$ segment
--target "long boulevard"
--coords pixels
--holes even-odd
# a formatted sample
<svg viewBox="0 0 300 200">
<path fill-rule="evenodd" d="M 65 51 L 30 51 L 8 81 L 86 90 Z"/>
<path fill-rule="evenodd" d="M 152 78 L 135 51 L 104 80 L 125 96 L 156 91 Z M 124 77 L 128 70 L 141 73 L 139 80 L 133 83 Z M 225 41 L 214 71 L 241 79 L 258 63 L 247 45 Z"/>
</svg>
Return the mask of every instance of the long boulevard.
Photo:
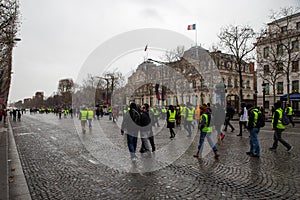
<svg viewBox="0 0 300 200">
<path fill-rule="evenodd" d="M 130 160 L 125 137 L 120 135 L 118 124 L 122 119 L 117 123 L 110 122 L 107 116 L 99 120 L 94 120 L 92 130 L 83 135 L 80 126 L 78 119 L 65 118 L 59 119 L 53 114 L 38 114 L 32 115 L 28 113 L 23 116 L 21 121 L 11 121 L 11 126 L 31 198 L 36 199 L 147 199 L 299 199 L 300 195 L 299 134 L 298 128 L 288 128 L 282 136 L 295 148 L 289 153 L 281 144 L 276 152 L 268 150 L 273 140 L 273 133 L 268 122 L 259 135 L 261 146 L 261 155 L 260 159 L 249 157 L 244 153 L 249 150 L 249 138 L 245 130 L 243 137 L 237 137 L 238 129 L 238 122 L 232 122 L 236 129 L 234 133 L 228 132 L 222 145 L 217 144 L 221 155 L 218 160 L 214 159 L 213 152 L 209 152 L 204 158 L 196 159 L 192 156 L 196 149 L 199 137 L 194 130 L 194 141 L 190 141 L 191 145 L 185 150 L 183 144 L 188 144 L 189 140 L 186 136 L 186 132 L 175 128 L 177 139 L 170 141 L 167 127 L 161 127 L 155 137 L 157 150 L 151 157 L 156 157 L 153 169 L 149 166 L 148 159 L 138 153 L 138 163 L 133 166 Z M 11 199 L 21 199 L 17 194 L 11 194 Z M 183 149 L 183 154 L 175 154 L 176 149 Z M 171 158 L 173 152 L 175 157 L 174 162 Z M 168 164 L 167 158 L 173 161 Z M 139 139 L 138 150 L 141 143 Z"/>
</svg>

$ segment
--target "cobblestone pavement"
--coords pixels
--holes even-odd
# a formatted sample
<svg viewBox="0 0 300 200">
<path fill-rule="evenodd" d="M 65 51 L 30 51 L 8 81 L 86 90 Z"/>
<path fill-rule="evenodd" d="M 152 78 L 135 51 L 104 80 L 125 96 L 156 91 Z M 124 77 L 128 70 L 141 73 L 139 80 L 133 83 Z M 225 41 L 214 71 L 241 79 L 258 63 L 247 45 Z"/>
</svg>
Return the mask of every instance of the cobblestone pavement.
<svg viewBox="0 0 300 200">
<path fill-rule="evenodd" d="M 33 115 L 25 114 L 20 122 L 12 122 L 13 132 L 24 172 L 32 199 L 139 199 L 300 199 L 300 174 L 299 155 L 300 151 L 299 142 L 299 128 L 288 128 L 283 137 L 295 147 L 289 154 L 281 144 L 276 152 L 268 151 L 272 143 L 273 132 L 270 127 L 263 128 L 259 134 L 261 145 L 261 159 L 246 156 L 245 152 L 249 150 L 249 139 L 246 131 L 243 137 L 236 137 L 238 127 L 234 133 L 227 133 L 223 144 L 218 146 L 221 155 L 218 160 L 214 159 L 212 151 L 202 159 L 196 159 L 192 157 L 196 149 L 199 137 L 198 135 L 181 156 L 173 162 L 155 171 L 143 173 L 126 173 L 129 157 L 125 137 L 120 135 L 118 126 L 105 118 L 98 121 L 94 121 L 92 130 L 83 135 L 77 121 L 68 118 L 59 120 L 54 114 L 39 114 Z M 170 143 L 169 132 L 163 127 L 161 132 L 155 137 L 157 146 L 156 157 L 172 151 L 163 151 L 165 145 Z M 109 167 L 100 159 L 106 158 L 107 162 L 124 162 L 125 170 L 119 170 Z M 122 160 L 118 160 L 121 154 L 114 155 L 114 151 L 108 143 L 113 143 L 115 147 L 123 149 L 126 154 Z M 101 143 L 101 133 L 96 129 L 97 125 L 111 134 L 105 141 Z M 181 148 L 179 143 L 174 142 L 172 148 Z M 144 158 L 138 153 L 139 161 Z M 186 136 L 177 134 L 178 138 Z"/>
</svg>

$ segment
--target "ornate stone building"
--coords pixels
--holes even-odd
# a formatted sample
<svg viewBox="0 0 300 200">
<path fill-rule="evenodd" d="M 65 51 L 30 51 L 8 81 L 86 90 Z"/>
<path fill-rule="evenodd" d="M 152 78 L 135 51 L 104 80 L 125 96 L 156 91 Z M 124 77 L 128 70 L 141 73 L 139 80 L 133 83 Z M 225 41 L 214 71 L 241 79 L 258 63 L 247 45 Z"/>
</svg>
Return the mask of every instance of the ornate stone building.
<svg viewBox="0 0 300 200">
<path fill-rule="evenodd" d="M 128 78 L 128 82 L 122 92 L 125 96 L 123 104 L 133 99 L 138 103 L 148 103 L 151 105 L 175 105 L 189 102 L 195 105 L 206 103 L 213 103 L 227 101 L 237 108 L 238 96 L 238 74 L 233 56 L 219 52 L 210 52 L 200 47 L 193 47 L 185 52 L 179 60 L 171 62 L 161 62 L 152 60 L 141 63 L 133 74 Z M 255 92 L 254 83 L 254 65 L 244 62 L 242 75 L 244 80 L 244 101 L 254 103 L 254 96 Z"/>
<path fill-rule="evenodd" d="M 267 24 L 267 27 L 264 33 L 257 40 L 257 67 L 258 79 L 257 83 L 258 89 L 258 105 L 264 105 L 267 110 L 270 109 L 274 102 L 280 100 L 284 103 L 288 100 L 287 95 L 289 92 L 292 105 L 294 109 L 299 110 L 299 103 L 300 99 L 299 88 L 300 75 L 299 70 L 299 65 L 300 53 L 299 49 L 300 29 L 300 13 L 296 13 L 279 19 Z"/>
</svg>

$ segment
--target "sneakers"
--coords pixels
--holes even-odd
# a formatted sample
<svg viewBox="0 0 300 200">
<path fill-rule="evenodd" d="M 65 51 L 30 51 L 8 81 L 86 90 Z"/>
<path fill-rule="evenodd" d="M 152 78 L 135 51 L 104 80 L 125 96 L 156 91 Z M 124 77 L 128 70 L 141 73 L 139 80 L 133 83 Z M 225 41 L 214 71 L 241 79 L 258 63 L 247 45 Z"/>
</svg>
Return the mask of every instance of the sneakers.
<svg viewBox="0 0 300 200">
<path fill-rule="evenodd" d="M 225 138 L 225 134 L 223 133 L 221 133 L 221 141 Z"/>
<path fill-rule="evenodd" d="M 273 147 L 272 147 L 270 148 L 269 149 L 269 150 L 274 151 L 277 149 Z"/>
<path fill-rule="evenodd" d="M 218 151 L 214 151 L 215 156 L 213 156 L 217 159 L 220 155 Z"/>
<path fill-rule="evenodd" d="M 293 146 L 289 146 L 291 147 L 287 149 L 287 152 L 291 152 L 291 151 L 293 148 Z"/>
<path fill-rule="evenodd" d="M 251 152 L 246 152 L 246 154 L 252 156 L 254 154 Z"/>
</svg>

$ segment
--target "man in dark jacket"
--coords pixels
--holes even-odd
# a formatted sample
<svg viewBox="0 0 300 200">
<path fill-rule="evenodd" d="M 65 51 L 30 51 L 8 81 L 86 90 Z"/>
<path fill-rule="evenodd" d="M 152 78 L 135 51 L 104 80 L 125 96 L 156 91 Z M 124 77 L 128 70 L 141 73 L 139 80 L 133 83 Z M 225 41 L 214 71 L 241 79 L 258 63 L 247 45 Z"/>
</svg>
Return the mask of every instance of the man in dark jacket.
<svg viewBox="0 0 300 200">
<path fill-rule="evenodd" d="M 250 151 L 245 153 L 248 155 L 259 158 L 260 156 L 260 146 L 258 138 L 258 133 L 259 135 L 260 127 L 256 124 L 258 124 L 258 115 L 261 114 L 258 108 L 253 107 L 250 103 L 249 105 L 246 106 L 247 111 L 248 109 L 249 116 L 247 128 L 249 130 L 250 136 Z"/>
<path fill-rule="evenodd" d="M 230 103 L 228 103 L 226 108 L 225 121 L 224 125 L 225 125 L 224 131 L 227 132 L 227 127 L 230 126 L 231 130 L 232 133 L 235 129 L 230 122 L 230 121 L 232 118 L 234 114 L 234 112 L 233 108 L 232 108 Z"/>
<path fill-rule="evenodd" d="M 121 132 L 122 136 L 124 134 L 124 130 L 126 130 L 127 134 L 127 143 L 128 147 L 131 157 L 132 160 L 135 161 L 137 157 L 136 156 L 137 139 L 140 125 L 139 126 L 140 117 L 140 113 L 138 112 L 136 104 L 133 101 L 130 105 L 130 111 L 125 114 L 121 127 Z"/>
<path fill-rule="evenodd" d="M 141 116 L 140 125 L 141 126 L 140 129 L 141 139 L 142 143 L 140 151 L 142 153 L 146 153 L 150 152 L 150 150 L 148 140 L 151 135 L 152 129 L 151 119 L 149 113 L 149 112 L 145 105 L 142 105 L 141 108 L 140 112 Z M 149 106 L 148 107 L 149 109 Z M 153 140 L 153 137 L 152 138 Z"/>
</svg>

